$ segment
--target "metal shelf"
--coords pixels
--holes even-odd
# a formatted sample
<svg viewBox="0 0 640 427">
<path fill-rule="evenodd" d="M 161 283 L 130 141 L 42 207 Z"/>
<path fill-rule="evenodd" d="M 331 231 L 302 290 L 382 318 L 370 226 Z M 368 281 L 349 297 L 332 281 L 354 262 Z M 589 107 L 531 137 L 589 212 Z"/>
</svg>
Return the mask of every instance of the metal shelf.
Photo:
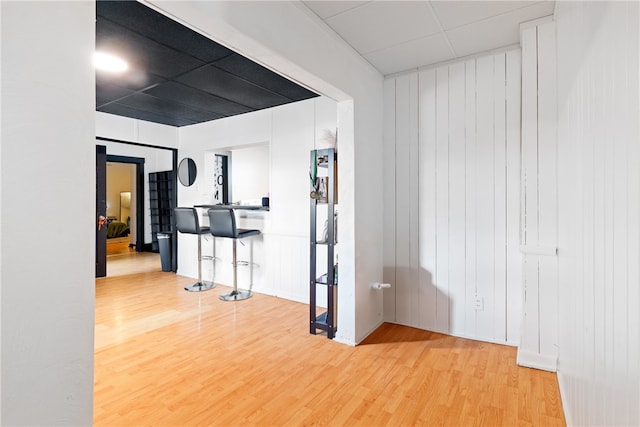
<svg viewBox="0 0 640 427">
<path fill-rule="evenodd" d="M 310 164 L 311 168 L 310 179 L 310 234 L 311 238 L 310 251 L 310 333 L 316 335 L 318 330 L 326 331 L 328 339 L 333 339 L 337 330 L 337 266 L 334 262 L 336 239 L 335 209 L 337 204 L 337 157 L 335 149 L 311 150 Z M 318 222 L 317 210 L 319 205 L 323 209 L 327 209 L 327 238 L 316 242 Z M 317 292 L 321 289 L 317 285 L 326 285 L 327 305 L 327 310 L 318 317 L 317 312 Z M 317 275 L 317 255 L 318 247 L 326 252 L 327 265 L 324 274 Z M 326 175 L 319 176 L 316 172 L 318 168 L 326 169 Z"/>
</svg>

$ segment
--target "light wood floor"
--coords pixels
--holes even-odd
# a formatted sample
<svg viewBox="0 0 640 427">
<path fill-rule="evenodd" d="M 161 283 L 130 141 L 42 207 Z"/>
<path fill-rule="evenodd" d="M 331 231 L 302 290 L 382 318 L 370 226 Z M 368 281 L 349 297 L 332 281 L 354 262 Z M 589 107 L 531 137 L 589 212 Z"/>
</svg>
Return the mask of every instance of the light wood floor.
<svg viewBox="0 0 640 427">
<path fill-rule="evenodd" d="M 139 273 L 157 271 L 161 271 L 161 263 L 159 254 L 150 252 L 136 252 L 134 247 L 129 247 L 129 238 L 121 238 L 119 239 L 109 239 L 107 242 L 107 276 L 111 277 Z"/>
<path fill-rule="evenodd" d="M 153 271 L 96 280 L 96 316 L 94 420 L 96 426 L 277 426 L 317 425 L 336 426 L 465 425 L 542 426 L 565 425 L 555 374 L 515 366 L 516 348 L 461 339 L 385 323 L 358 347 L 349 347 L 308 332 L 308 306 L 258 294 L 247 301 L 223 302 L 216 297 L 228 288 L 218 287 L 205 293 L 188 293 L 181 288 L 194 280 L 163 272 Z"/>
</svg>

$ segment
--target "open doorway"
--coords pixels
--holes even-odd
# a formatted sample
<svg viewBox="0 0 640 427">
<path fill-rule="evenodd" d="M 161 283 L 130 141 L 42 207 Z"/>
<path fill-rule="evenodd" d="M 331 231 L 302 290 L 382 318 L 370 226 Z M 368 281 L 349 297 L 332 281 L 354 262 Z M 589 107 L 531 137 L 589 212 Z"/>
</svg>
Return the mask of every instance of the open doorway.
<svg viewBox="0 0 640 427">
<path fill-rule="evenodd" d="M 144 250 L 144 158 L 112 155 L 106 155 L 106 147 L 97 145 L 97 204 L 99 219 L 99 224 L 96 242 L 96 277 L 116 275 L 120 267 L 113 268 L 111 261 L 117 261 L 120 266 L 123 260 L 123 256 L 127 256 L 127 264 L 136 263 L 136 259 L 128 256 L 134 255 Z"/>
<path fill-rule="evenodd" d="M 106 276 L 112 276 L 153 269 L 160 263 L 155 254 L 141 254 L 144 250 L 144 164 L 145 158 L 111 155 L 106 156 L 106 226 L 107 230 L 106 249 Z M 146 257 L 141 255 L 152 255 Z"/>
<path fill-rule="evenodd" d="M 147 144 L 112 139 L 96 136 L 96 214 L 98 225 L 96 235 L 96 277 L 138 273 L 147 261 L 146 258 L 157 258 L 149 268 L 160 270 L 160 258 L 153 246 L 153 229 L 154 219 L 152 215 L 153 207 L 149 184 L 149 176 L 159 171 L 175 171 L 177 167 L 177 149 Z M 118 269 L 119 273 L 115 272 L 112 261 L 107 272 L 107 243 L 109 243 L 110 255 L 114 254 L 112 249 L 116 249 L 119 254 L 129 254 L 127 264 L 132 268 Z M 108 239 L 107 234 L 110 223 L 119 222 L 120 233 L 115 228 Z M 125 168 L 124 177 L 112 179 L 111 174 L 118 176 L 117 168 Z M 175 237 L 172 241 L 172 258 L 176 256 L 176 244 Z M 172 191 L 170 203 L 175 207 L 177 195 Z M 107 172 L 110 176 L 109 193 L 107 196 Z M 129 198 L 127 193 L 131 193 L 131 200 L 128 213 L 126 206 Z M 177 261 L 172 259 L 173 265 L 177 267 Z M 172 189 L 177 184 L 172 181 Z M 128 227 L 128 237 L 125 231 Z"/>
<path fill-rule="evenodd" d="M 106 193 L 106 199 L 107 255 L 107 266 L 111 257 L 123 255 L 136 250 L 137 245 L 135 234 L 137 223 L 135 214 L 137 209 L 136 203 L 132 203 L 136 194 L 136 164 L 107 161 L 106 180 L 107 184 Z"/>
</svg>

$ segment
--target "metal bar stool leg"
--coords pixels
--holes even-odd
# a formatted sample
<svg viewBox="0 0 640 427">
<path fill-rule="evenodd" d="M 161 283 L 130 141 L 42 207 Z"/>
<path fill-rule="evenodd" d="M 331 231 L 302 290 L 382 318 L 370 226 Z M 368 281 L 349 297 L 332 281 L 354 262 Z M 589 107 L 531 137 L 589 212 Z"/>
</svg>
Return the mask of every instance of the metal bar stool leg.
<svg viewBox="0 0 640 427">
<path fill-rule="evenodd" d="M 202 242 L 201 244 L 202 235 L 198 235 L 198 282 L 194 284 L 185 287 L 184 289 L 191 292 L 197 292 L 209 290 L 215 286 L 213 281 L 203 281 L 202 278 Z"/>
<path fill-rule="evenodd" d="M 219 299 L 226 301 L 233 301 L 242 300 L 250 298 L 252 294 L 250 290 L 238 290 L 237 285 L 237 239 L 233 239 L 233 291 L 220 295 Z"/>
</svg>

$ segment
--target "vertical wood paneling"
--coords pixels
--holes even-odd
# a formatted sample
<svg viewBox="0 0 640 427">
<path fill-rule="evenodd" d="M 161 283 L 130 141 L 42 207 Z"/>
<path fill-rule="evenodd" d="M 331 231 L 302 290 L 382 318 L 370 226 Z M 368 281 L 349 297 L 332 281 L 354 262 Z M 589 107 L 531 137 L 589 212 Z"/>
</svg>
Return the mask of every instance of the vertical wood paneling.
<svg viewBox="0 0 640 427">
<path fill-rule="evenodd" d="M 395 314 L 386 316 L 402 324 L 462 336 L 498 342 L 517 343 L 520 320 L 519 291 L 521 270 L 519 250 L 520 74 L 519 51 L 510 51 L 437 67 L 388 79 L 384 87 L 388 90 L 386 111 L 385 132 L 395 151 L 394 173 L 395 231 Z M 517 291 L 509 292 L 510 276 L 514 281 Z M 476 297 L 482 299 L 484 306 L 476 310 Z"/>
<path fill-rule="evenodd" d="M 518 364 L 555 371 L 557 352 L 558 273 L 556 251 L 558 238 L 557 215 L 557 154 L 556 127 L 557 113 L 555 51 L 555 23 L 546 22 L 522 29 L 523 62 L 522 121 L 522 233 L 524 277 L 524 296 L 522 336 L 519 348 Z"/>
<path fill-rule="evenodd" d="M 507 140 L 506 153 L 506 237 L 507 241 L 506 256 L 507 279 L 506 284 L 506 308 L 507 342 L 515 343 L 519 340 L 522 309 L 522 258 L 519 251 L 520 237 L 520 124 L 521 87 L 520 83 L 521 69 L 520 50 L 506 52 L 506 136 Z"/>
<path fill-rule="evenodd" d="M 396 109 L 396 79 L 386 79 L 384 83 L 384 102 L 383 151 L 385 162 L 385 166 L 383 170 L 383 196 L 384 200 L 383 207 L 383 282 L 395 284 L 396 270 L 395 260 L 396 254 L 395 246 L 396 238 L 396 218 L 395 191 L 396 181 L 395 177 L 396 165 L 395 157 Z M 391 322 L 395 321 L 395 287 L 383 290 L 383 320 Z"/>
<path fill-rule="evenodd" d="M 640 412 L 637 404 L 640 399 L 639 321 L 638 260 L 640 253 L 640 177 L 638 173 L 640 157 L 638 118 L 639 112 L 639 3 L 560 3 L 556 10 L 557 25 L 559 110 L 558 114 L 559 228 L 559 281 L 560 285 L 559 376 L 565 413 L 569 424 L 618 425 L 640 425 Z"/>
<path fill-rule="evenodd" d="M 506 212 L 506 198 L 507 194 L 506 181 L 507 166 L 506 161 L 506 69 L 506 57 L 505 52 L 494 56 L 493 92 L 494 96 L 494 235 L 494 287 L 491 301 L 494 306 L 488 308 L 494 313 L 492 337 L 506 340 L 506 276 L 507 272 L 506 263 L 506 227 L 507 223 Z"/>
<path fill-rule="evenodd" d="M 436 314 L 437 292 L 435 282 L 436 260 L 436 111 L 436 73 L 434 68 L 419 73 L 419 193 L 418 199 L 420 216 L 419 233 L 420 237 L 418 250 L 419 254 L 419 287 L 420 315 L 417 327 L 429 330 L 436 330 Z"/>
<path fill-rule="evenodd" d="M 477 284 L 476 270 L 477 262 L 476 239 L 477 231 L 476 204 L 476 185 L 477 179 L 476 156 L 477 151 L 476 144 L 477 119 L 476 92 L 476 60 L 467 60 L 465 64 L 465 128 L 466 132 L 465 139 L 466 159 L 466 192 L 465 225 L 466 229 L 465 244 L 465 300 L 466 304 L 465 315 L 465 332 L 471 336 L 476 336 L 476 312 L 474 304 Z"/>
<path fill-rule="evenodd" d="M 538 126 L 538 101 L 537 97 L 538 89 L 537 62 L 537 28 L 533 27 L 523 32 L 521 37 L 522 53 L 522 172 L 521 180 L 522 190 L 522 245 L 538 247 Z M 538 288 L 539 280 L 538 255 L 525 255 L 523 261 L 524 280 L 523 321 L 520 349 L 533 353 L 539 353 L 539 338 L 538 334 L 539 314 Z"/>
<path fill-rule="evenodd" d="M 640 204 L 637 186 L 633 183 L 640 183 L 640 145 L 631 141 L 627 144 L 626 161 L 627 181 L 625 186 L 627 205 L 627 231 L 628 235 L 626 251 L 627 255 L 627 298 L 626 303 L 627 323 L 626 328 L 627 359 L 626 386 L 621 393 L 630 397 L 626 410 L 626 419 L 629 424 L 640 424 L 640 407 L 630 403 L 631 399 L 640 400 L 640 285 L 640 274 L 639 263 L 633 260 L 640 252 Z M 626 59 L 624 69 L 627 77 L 616 98 L 620 103 L 622 111 L 620 112 L 621 128 L 625 128 L 628 134 L 634 136 L 640 135 L 640 123 L 636 118 L 640 117 L 639 101 L 632 94 L 640 94 L 640 69 L 638 31 L 640 24 L 640 8 L 636 5 L 626 4 L 624 9 L 618 10 L 618 19 L 626 24 L 618 27 L 624 40 L 618 53 Z"/>
<path fill-rule="evenodd" d="M 438 67 L 436 71 L 436 269 L 435 273 L 437 290 L 436 297 L 436 332 L 449 332 L 449 279 L 450 275 L 449 264 L 450 259 L 449 246 L 449 115 L 449 67 Z"/>
<path fill-rule="evenodd" d="M 539 214 L 538 245 L 542 247 L 557 247 L 557 159 L 556 124 L 557 118 L 555 28 L 554 22 L 538 26 L 538 148 L 538 168 Z M 557 256 L 544 256 L 539 259 L 539 325 L 540 331 L 539 337 L 540 354 L 555 357 L 557 354 L 557 315 L 558 309 Z"/>
<path fill-rule="evenodd" d="M 300 278 L 308 276 L 309 245 L 308 238 L 301 236 L 291 236 L 271 234 L 264 234 L 264 251 L 269 257 L 265 265 L 254 266 L 254 274 L 264 274 L 265 278 L 264 284 L 253 287 L 255 291 L 288 299 L 299 302 L 308 303 L 309 299 L 309 286 L 301 286 Z M 248 287 L 249 279 L 249 268 L 239 268 L 239 287 Z M 220 262 L 230 264 L 231 246 L 216 249 L 218 254 L 222 258 Z M 317 291 L 318 306 L 326 308 L 326 292 Z M 239 258 L 248 260 L 249 244 L 244 247 L 238 247 Z M 228 243 L 223 241 L 228 239 L 217 239 L 217 246 Z M 220 282 L 231 285 L 233 276 L 229 276 L 227 282 Z"/>
<path fill-rule="evenodd" d="M 461 335 L 465 333 L 465 311 L 466 307 L 465 284 L 465 271 L 466 259 L 465 255 L 466 229 L 465 209 L 466 203 L 466 168 L 465 113 L 465 65 L 463 61 L 449 66 L 449 98 L 448 102 L 449 116 L 449 126 L 448 130 L 449 142 L 449 205 L 448 209 L 449 223 L 449 280 L 450 334 Z"/>
<path fill-rule="evenodd" d="M 411 324 L 411 301 L 413 297 L 410 266 L 411 254 L 411 223 L 409 219 L 409 213 L 411 205 L 410 184 L 410 150 L 411 136 L 410 103 L 411 97 L 410 88 L 412 75 L 405 75 L 397 79 L 396 84 L 396 184 L 395 192 L 396 196 L 396 239 L 395 243 L 396 249 L 396 321 L 402 324 Z"/>
<path fill-rule="evenodd" d="M 495 204 L 494 148 L 495 144 L 494 105 L 494 87 L 493 83 L 494 65 L 493 55 L 478 58 L 476 66 L 477 115 L 476 156 L 476 225 L 476 257 L 477 261 L 476 270 L 477 283 L 476 288 L 476 297 L 484 299 L 484 309 L 477 312 L 477 336 L 482 337 L 491 337 L 493 333 L 493 304 L 492 297 L 494 293 L 495 278 L 494 265 L 495 231 Z"/>
<path fill-rule="evenodd" d="M 629 258 L 628 248 L 628 225 L 630 218 L 638 222 L 638 217 L 629 218 L 628 213 L 629 200 L 627 191 L 628 181 L 627 157 L 630 150 L 630 145 L 627 139 L 624 117 L 623 104 L 617 100 L 626 99 L 628 76 L 608 67 L 605 72 L 607 108 L 605 118 L 611 126 L 609 134 L 611 145 L 607 144 L 612 153 L 611 167 L 612 199 L 612 213 L 611 222 L 614 247 L 612 269 L 614 273 L 612 282 L 619 285 L 612 296 L 613 314 L 612 322 L 613 327 L 612 346 L 614 350 L 611 362 L 611 374 L 615 382 L 622 385 L 628 380 L 628 372 L 623 372 L 619 367 L 628 367 L 628 317 L 626 301 L 629 287 L 627 265 L 638 262 L 637 258 Z M 621 48 L 607 50 L 608 63 L 616 64 L 621 63 L 625 70 L 630 65 L 624 48 L 628 29 L 623 25 L 610 27 L 604 44 L 609 45 L 618 44 L 618 40 L 623 40 Z M 612 406 L 613 422 L 619 425 L 627 423 L 627 402 L 623 399 L 615 399 Z M 614 22 L 625 22 L 625 8 L 612 9 L 609 15 Z M 617 79 L 624 76 L 622 82 Z M 634 78 L 638 81 L 639 75 Z M 637 282 L 633 285 L 638 286 Z M 640 327 L 637 323 L 636 328 Z"/>
<path fill-rule="evenodd" d="M 419 131 L 418 118 L 419 110 L 418 95 L 419 91 L 418 78 L 418 74 L 410 74 L 409 118 L 411 131 L 409 137 L 409 180 L 408 184 L 409 192 L 409 210 L 405 214 L 405 218 L 409 221 L 410 231 L 409 239 L 410 251 L 410 257 L 409 261 L 410 271 L 410 292 L 412 296 L 410 307 L 410 324 L 414 325 L 419 323 L 420 315 L 420 302 L 416 295 L 420 293 L 419 254 L 419 221 L 420 217 L 419 202 Z"/>
</svg>

